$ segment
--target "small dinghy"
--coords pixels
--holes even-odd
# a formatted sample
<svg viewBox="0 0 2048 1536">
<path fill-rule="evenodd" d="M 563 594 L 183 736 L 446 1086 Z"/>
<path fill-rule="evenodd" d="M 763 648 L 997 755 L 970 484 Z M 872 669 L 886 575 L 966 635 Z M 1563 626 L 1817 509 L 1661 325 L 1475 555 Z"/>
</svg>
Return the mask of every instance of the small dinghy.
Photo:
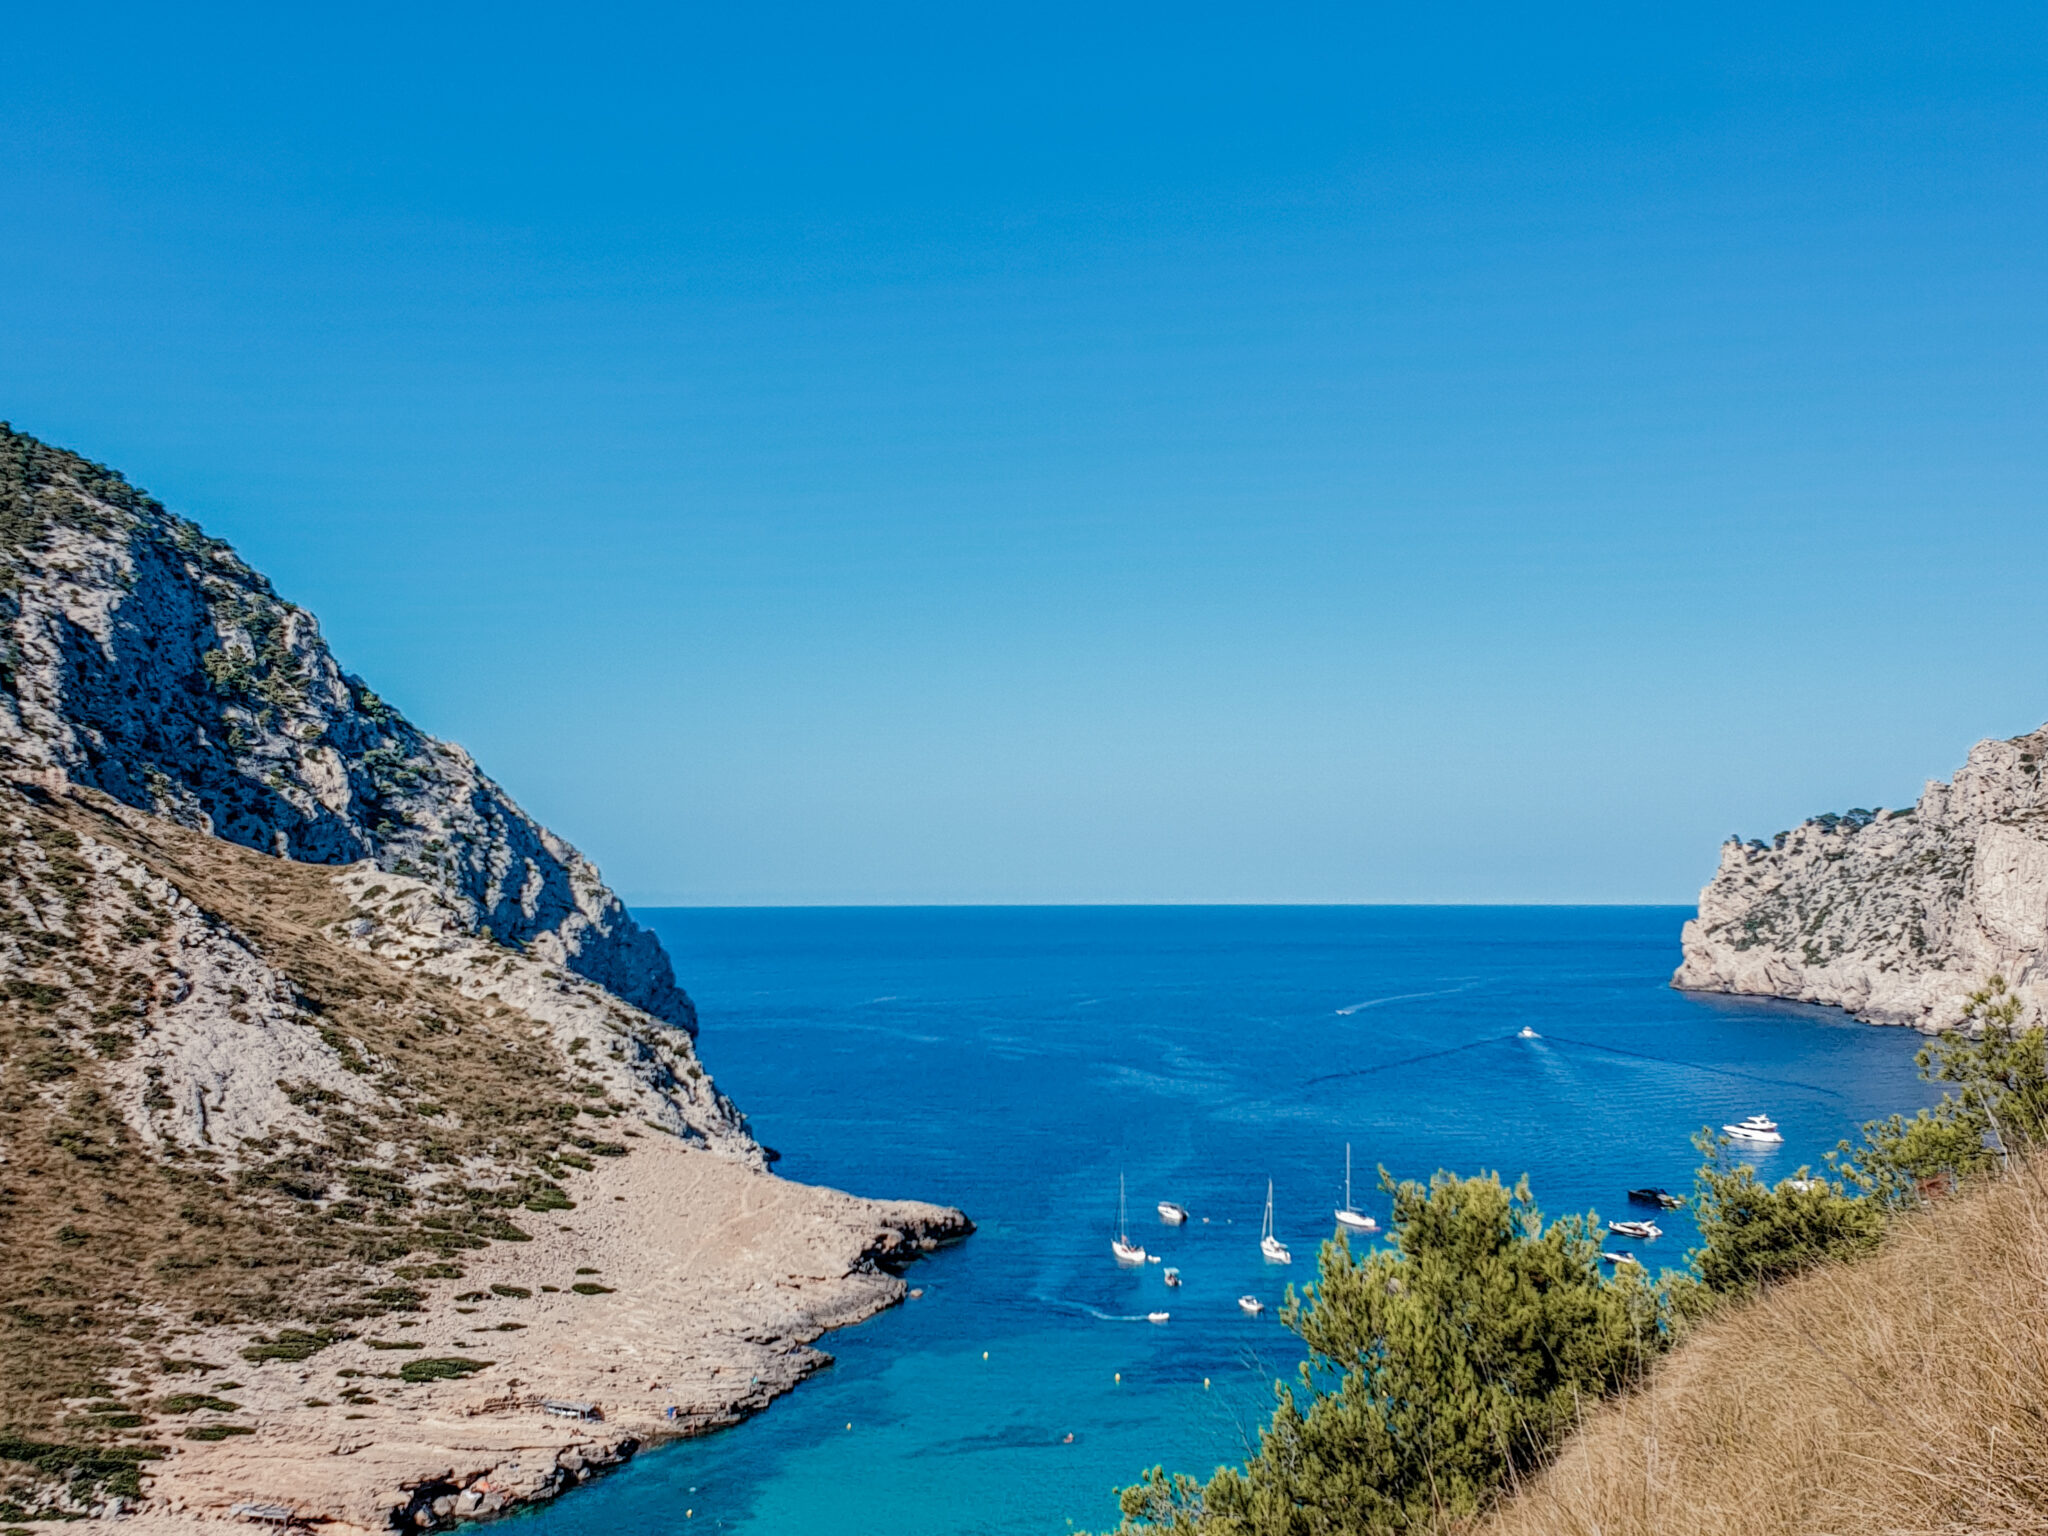
<svg viewBox="0 0 2048 1536">
<path fill-rule="evenodd" d="M 1517 1038 L 1521 1039 L 1530 1040 L 1542 1038 L 1534 1029 L 1526 1025 L 1517 1032 Z"/>
<path fill-rule="evenodd" d="M 1167 1267 L 1163 1273 L 1163 1282 L 1170 1288 L 1179 1288 L 1181 1283 L 1180 1271 L 1175 1267 Z"/>
<path fill-rule="evenodd" d="M 1648 1241 L 1661 1237 L 1661 1229 L 1655 1223 L 1644 1221 L 1622 1221 L 1609 1223 L 1609 1231 L 1622 1236 Z"/>
<path fill-rule="evenodd" d="M 1238 1298 L 1238 1305 L 1246 1314 L 1257 1315 L 1264 1311 L 1264 1303 L 1252 1295 L 1244 1295 Z"/>
<path fill-rule="evenodd" d="M 1185 1208 L 1171 1201 L 1160 1201 L 1156 1207 L 1162 1222 L 1171 1225 L 1183 1225 L 1189 1220 L 1189 1214 Z"/>
<path fill-rule="evenodd" d="M 1333 1213 L 1336 1221 L 1341 1227 L 1360 1232 L 1375 1232 L 1379 1228 L 1376 1219 L 1355 1209 L 1352 1194 L 1352 1167 L 1351 1146 L 1347 1142 L 1346 1155 L 1346 1179 L 1344 1205 Z"/>
<path fill-rule="evenodd" d="M 1780 1144 L 1784 1140 L 1777 1123 L 1761 1113 L 1748 1117 L 1738 1124 L 1724 1125 L 1722 1129 L 1732 1141 L 1765 1144 Z"/>
<path fill-rule="evenodd" d="M 1119 1184 L 1119 1205 L 1117 1225 L 1112 1240 L 1113 1256 L 1120 1265 L 1142 1265 L 1148 1256 L 1142 1246 L 1132 1243 L 1128 1234 L 1124 1177 L 1120 1173 Z"/>
<path fill-rule="evenodd" d="M 1627 1197 L 1631 1203 L 1656 1206 L 1664 1209 L 1679 1209 L 1686 1203 L 1682 1198 L 1660 1187 L 1645 1187 L 1628 1190 Z"/>
<path fill-rule="evenodd" d="M 1617 1251 L 1603 1251 L 1600 1255 L 1601 1259 L 1616 1267 L 1627 1266 L 1633 1266 L 1640 1267 L 1640 1260 L 1632 1253 Z"/>
<path fill-rule="evenodd" d="M 1291 1253 L 1277 1238 L 1274 1231 L 1273 1187 L 1270 1179 L 1262 1227 L 1261 1252 L 1268 1263 L 1291 1264 Z"/>
<path fill-rule="evenodd" d="M 1170 1313 L 1165 1310 L 1149 1312 L 1146 1316 L 1146 1320 L 1153 1324 L 1163 1324 L 1169 1321 Z"/>
</svg>

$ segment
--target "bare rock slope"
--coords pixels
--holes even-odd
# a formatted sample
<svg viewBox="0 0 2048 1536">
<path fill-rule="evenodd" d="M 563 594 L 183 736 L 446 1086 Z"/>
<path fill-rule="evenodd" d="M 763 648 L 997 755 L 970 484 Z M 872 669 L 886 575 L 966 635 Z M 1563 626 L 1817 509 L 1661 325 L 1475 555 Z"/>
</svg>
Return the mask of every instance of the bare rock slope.
<svg viewBox="0 0 2048 1536">
<path fill-rule="evenodd" d="M 2041 771 L 2048 758 L 2048 727 L 2025 736 L 1980 742 L 1950 783 L 1930 782 L 1913 808 L 1822 815 L 1769 842 L 1731 839 L 1683 937 L 1684 959 L 1673 980 L 1682 989 L 1779 997 L 1839 1006 L 1867 1020 L 1937 1030 L 1957 1023 L 1967 995 L 1997 973 L 2014 986 L 2034 1019 L 2048 1003 L 2048 790 Z"/>
<path fill-rule="evenodd" d="M 230 548 L 105 468 L 0 426 L 0 747 L 140 809 L 280 857 L 332 865 L 363 861 L 435 884 L 458 903 L 470 928 L 554 960 L 661 1019 L 694 1029 L 694 1014 L 657 940 L 636 925 L 587 859 L 526 815 L 460 748 L 419 731 L 332 658 L 313 616 L 283 599 Z"/>
<path fill-rule="evenodd" d="M 225 549 L 106 471 L 0 428 L 0 1272 L 0 1520 L 122 1513 L 153 1524 L 208 1522 L 246 1505 L 358 1530 L 423 1529 L 551 1497 L 660 1437 L 697 1432 L 758 1408 L 823 1362 L 815 1338 L 903 1298 L 899 1264 L 972 1229 L 960 1212 L 914 1202 L 879 1202 L 782 1181 L 697 1056 L 692 1012 L 662 953 L 575 851 L 533 823 L 458 750 L 415 731 L 335 666 L 312 623 Z M 589 1404 L 589 1418 L 549 1412 L 550 1399 Z"/>
</svg>

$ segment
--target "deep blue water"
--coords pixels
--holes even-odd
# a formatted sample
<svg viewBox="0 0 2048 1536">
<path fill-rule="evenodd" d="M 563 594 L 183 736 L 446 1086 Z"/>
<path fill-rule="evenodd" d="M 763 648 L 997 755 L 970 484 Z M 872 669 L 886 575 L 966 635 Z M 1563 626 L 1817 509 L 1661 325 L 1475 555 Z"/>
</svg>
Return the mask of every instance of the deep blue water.
<svg viewBox="0 0 2048 1536">
<path fill-rule="evenodd" d="M 1345 1142 L 1355 1145 L 1360 1206 L 1386 1218 L 1373 1169 L 1419 1178 L 1438 1168 L 1529 1175 L 1544 1211 L 1629 1215 L 1623 1191 L 1644 1181 L 1690 1189 L 1692 1131 L 1763 1109 L 1782 1121 L 1788 1144 L 1757 1161 L 1774 1175 L 1812 1161 L 1866 1117 L 1929 1102 L 1910 1060 L 1918 1038 L 1816 1009 L 1687 997 L 1668 989 L 1685 908 L 1281 908 L 658 910 L 637 914 L 661 934 L 702 1013 L 701 1055 L 793 1179 L 962 1206 L 980 1225 L 974 1238 L 910 1272 L 924 1298 L 822 1341 L 839 1362 L 745 1426 L 647 1455 L 614 1477 L 522 1522 L 526 1536 L 713 1530 L 761 1536 L 1021 1536 L 1114 1526 L 1113 1487 L 1155 1463 L 1201 1472 L 1240 1456 L 1297 1356 L 1272 1314 L 1248 1319 L 1234 1301 L 1246 1291 L 1277 1305 L 1287 1281 L 1307 1279 L 1341 1193 Z M 1121 1271 L 1107 1251 L 1120 1169 L 1128 1176 L 1134 1233 L 1187 1280 L 1169 1293 L 1156 1266 Z M 1292 1269 L 1263 1264 L 1256 1243 L 1268 1177 Z M 1672 1212 L 1661 1240 L 1640 1249 L 1653 1267 L 1681 1265 L 1692 1229 Z M 1164 1197 L 1195 1213 L 1187 1229 L 1165 1229 L 1152 1209 Z"/>
</svg>

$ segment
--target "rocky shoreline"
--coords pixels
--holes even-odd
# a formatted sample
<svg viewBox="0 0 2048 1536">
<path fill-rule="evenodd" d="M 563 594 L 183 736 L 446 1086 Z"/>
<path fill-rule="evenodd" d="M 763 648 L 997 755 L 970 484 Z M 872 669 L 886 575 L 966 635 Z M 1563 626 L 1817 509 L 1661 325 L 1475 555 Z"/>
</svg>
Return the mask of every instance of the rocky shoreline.
<svg viewBox="0 0 2048 1536">
<path fill-rule="evenodd" d="M 418 1313 L 325 1346 L 305 1360 L 246 1363 L 247 1334 L 223 1331 L 181 1338 L 179 1348 L 239 1378 L 214 1390 L 233 1395 L 238 1435 L 216 1441 L 175 1442 L 170 1455 L 145 1467 L 145 1501 L 129 1515 L 142 1528 L 247 1519 L 250 1508 L 338 1531 L 426 1530 L 505 1514 L 557 1497 L 653 1445 L 740 1423 L 831 1360 L 813 1341 L 904 1301 L 907 1283 L 894 1271 L 973 1231 L 962 1212 L 913 1202 L 876 1202 L 787 1181 L 671 1140 L 651 1141 L 628 1158 L 605 1163 L 570 1186 L 577 1209 L 557 1214 L 528 1244 L 499 1244 L 470 1262 L 461 1280 L 438 1282 Z M 407 1381 L 394 1364 L 481 1363 L 458 1379 Z M 215 1415 L 193 1415 L 201 1432 Z"/>
</svg>

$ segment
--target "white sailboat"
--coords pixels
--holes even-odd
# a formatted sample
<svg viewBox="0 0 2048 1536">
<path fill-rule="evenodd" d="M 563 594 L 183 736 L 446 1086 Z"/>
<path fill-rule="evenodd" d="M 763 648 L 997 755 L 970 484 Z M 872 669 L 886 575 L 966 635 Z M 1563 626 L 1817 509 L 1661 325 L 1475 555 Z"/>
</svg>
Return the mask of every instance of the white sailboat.
<svg viewBox="0 0 2048 1536">
<path fill-rule="evenodd" d="M 1127 1265 L 1141 1265 L 1146 1262 L 1147 1255 L 1143 1247 L 1131 1242 L 1128 1232 L 1127 1209 L 1124 1175 L 1119 1173 L 1119 1206 L 1116 1230 L 1112 1240 L 1112 1251 L 1117 1263 Z"/>
<path fill-rule="evenodd" d="M 1352 1146 L 1347 1142 L 1346 1155 L 1346 1174 L 1345 1197 L 1343 1207 L 1335 1211 L 1335 1219 L 1340 1226 L 1359 1232 L 1373 1232 L 1378 1230 L 1376 1219 L 1355 1209 L 1352 1194 Z"/>
<path fill-rule="evenodd" d="M 1277 1238 L 1274 1231 L 1273 1190 L 1271 1179 L 1269 1182 L 1268 1195 L 1262 1224 L 1261 1251 L 1268 1263 L 1291 1264 L 1291 1255 L 1288 1250 Z"/>
</svg>

